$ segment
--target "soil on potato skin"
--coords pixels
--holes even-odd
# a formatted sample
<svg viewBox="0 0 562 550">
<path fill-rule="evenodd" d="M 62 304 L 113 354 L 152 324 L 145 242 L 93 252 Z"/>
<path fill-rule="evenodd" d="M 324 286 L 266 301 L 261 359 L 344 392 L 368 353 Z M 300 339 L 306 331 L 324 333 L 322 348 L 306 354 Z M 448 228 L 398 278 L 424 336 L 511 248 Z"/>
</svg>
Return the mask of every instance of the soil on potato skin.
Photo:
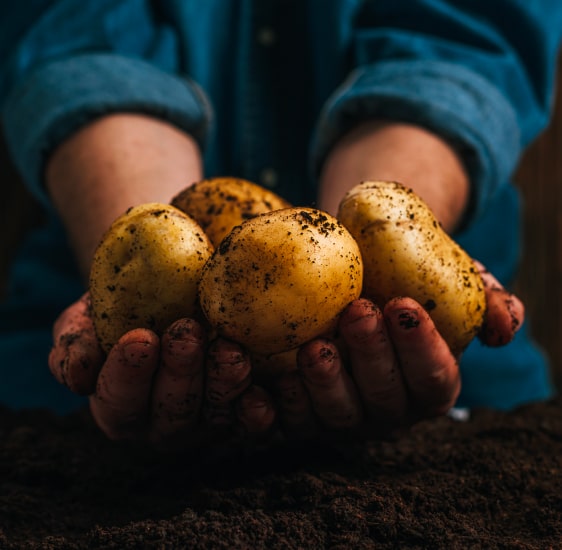
<svg viewBox="0 0 562 550">
<path fill-rule="evenodd" d="M 461 424 L 446 417 L 424 422 L 397 440 L 369 443 L 349 454 L 318 446 L 282 445 L 270 450 L 215 460 L 197 459 L 182 454 L 164 455 L 133 445 L 116 444 L 107 440 L 96 430 L 87 412 L 61 418 L 42 411 L 12 412 L 0 409 L 0 548 L 94 548 L 293 549 L 479 548 L 528 549 L 562 548 L 562 399 L 526 406 L 508 414 L 483 410 L 474 412 L 470 421 Z"/>
</svg>

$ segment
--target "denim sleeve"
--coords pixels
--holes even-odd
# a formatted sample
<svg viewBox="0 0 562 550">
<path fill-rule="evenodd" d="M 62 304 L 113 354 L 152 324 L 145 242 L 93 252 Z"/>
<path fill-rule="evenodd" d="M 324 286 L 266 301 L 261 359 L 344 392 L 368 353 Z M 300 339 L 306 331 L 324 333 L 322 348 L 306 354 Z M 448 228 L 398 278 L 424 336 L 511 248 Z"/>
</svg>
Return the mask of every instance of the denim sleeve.
<svg viewBox="0 0 562 550">
<path fill-rule="evenodd" d="M 157 116 L 169 121 L 189 133 L 203 146 L 211 119 L 210 106 L 202 90 L 186 77 L 180 75 L 176 39 L 171 29 L 158 23 L 148 3 L 137 0 L 98 0 L 86 3 L 76 0 L 61 0 L 56 3 L 33 0 L 28 7 L 23 3 L 13 6 L 9 15 L 0 13 L 0 29 L 5 32 L 0 35 L 0 98 L 3 132 L 15 163 L 31 191 L 44 203 L 48 202 L 42 179 L 45 161 L 56 146 L 76 129 L 97 117 L 114 112 L 134 112 Z"/>
<path fill-rule="evenodd" d="M 349 76 L 327 101 L 320 116 L 313 142 L 313 168 L 317 174 L 330 149 L 340 136 L 361 120 L 378 117 L 419 124 L 445 138 L 460 153 L 472 183 L 472 193 L 466 222 L 472 220 L 484 211 L 501 186 L 506 184 L 519 160 L 522 149 L 533 140 L 548 122 L 552 105 L 556 58 L 562 32 L 562 3 L 558 0 L 476 0 L 458 2 L 417 0 L 396 0 L 392 2 L 363 2 L 347 32 L 353 61 Z"/>
<path fill-rule="evenodd" d="M 113 112 L 135 112 L 153 115 L 169 121 L 188 132 L 202 145 L 204 141 L 210 116 L 209 108 L 202 91 L 193 83 L 169 74 L 143 61 L 109 54 L 85 54 L 52 62 L 35 70 L 19 83 L 4 105 L 3 120 L 6 139 L 11 148 L 13 159 L 33 193 L 41 200 L 46 200 L 42 179 L 44 163 L 52 150 L 67 136 L 94 118 Z"/>
</svg>

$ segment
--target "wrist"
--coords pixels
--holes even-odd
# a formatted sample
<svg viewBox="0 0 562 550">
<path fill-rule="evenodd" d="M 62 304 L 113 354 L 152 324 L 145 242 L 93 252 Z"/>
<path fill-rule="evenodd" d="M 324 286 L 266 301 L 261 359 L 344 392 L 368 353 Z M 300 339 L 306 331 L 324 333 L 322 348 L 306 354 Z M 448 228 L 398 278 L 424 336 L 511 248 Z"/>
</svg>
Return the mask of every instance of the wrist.
<svg viewBox="0 0 562 550">
<path fill-rule="evenodd" d="M 469 179 L 460 158 L 454 149 L 443 139 L 420 127 L 403 123 L 387 121 L 370 121 L 359 125 L 340 139 L 327 158 L 322 171 L 319 192 L 319 206 L 332 213 L 336 212 L 340 201 L 347 190 L 364 180 L 386 180 L 397 181 L 411 188 L 425 200 L 445 229 L 450 233 L 459 224 L 469 199 Z"/>
<path fill-rule="evenodd" d="M 147 116 L 131 114 L 117 114 L 106 116 L 84 127 L 61 144 L 52 154 L 47 165 L 45 174 L 47 188 L 67 230 L 82 272 L 87 277 L 92 256 L 103 234 L 112 222 L 129 207 L 146 202 L 169 202 L 178 191 L 202 178 L 201 157 L 197 143 L 189 136 L 167 123 Z"/>
</svg>

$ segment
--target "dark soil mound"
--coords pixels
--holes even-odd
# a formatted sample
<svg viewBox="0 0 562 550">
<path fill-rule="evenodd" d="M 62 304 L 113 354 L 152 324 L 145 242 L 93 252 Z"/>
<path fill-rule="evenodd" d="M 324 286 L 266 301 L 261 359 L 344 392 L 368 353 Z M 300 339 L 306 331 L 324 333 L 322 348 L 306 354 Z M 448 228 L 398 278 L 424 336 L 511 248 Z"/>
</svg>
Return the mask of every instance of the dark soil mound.
<svg viewBox="0 0 562 550">
<path fill-rule="evenodd" d="M 350 456 L 319 446 L 282 446 L 263 452 L 214 461 L 179 454 L 166 456 L 131 445 L 111 443 L 98 433 L 87 413 L 62 418 L 40 411 L 19 413 L 0 411 L 0 548 L 225 548 L 311 548 L 361 549 L 366 548 L 526 548 L 562 548 L 562 399 L 547 403 L 527 406 L 509 414 L 477 410 L 469 422 L 461 423 L 445 418 L 422 423 L 399 440 L 369 443 Z"/>
</svg>

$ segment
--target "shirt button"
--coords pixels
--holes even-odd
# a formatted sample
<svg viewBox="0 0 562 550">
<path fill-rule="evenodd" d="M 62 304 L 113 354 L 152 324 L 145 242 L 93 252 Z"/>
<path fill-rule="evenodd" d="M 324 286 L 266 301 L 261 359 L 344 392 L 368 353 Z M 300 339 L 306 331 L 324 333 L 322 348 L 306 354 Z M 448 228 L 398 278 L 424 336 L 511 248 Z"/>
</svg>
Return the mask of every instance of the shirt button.
<svg viewBox="0 0 562 550">
<path fill-rule="evenodd" d="M 260 45 L 267 47 L 274 45 L 277 39 L 276 33 L 273 28 L 269 27 L 263 27 L 257 31 L 257 40 Z"/>
<path fill-rule="evenodd" d="M 270 168 L 265 168 L 260 172 L 259 177 L 261 184 L 265 187 L 269 188 L 273 188 L 277 186 L 279 178 L 278 173 L 274 169 Z"/>
</svg>

